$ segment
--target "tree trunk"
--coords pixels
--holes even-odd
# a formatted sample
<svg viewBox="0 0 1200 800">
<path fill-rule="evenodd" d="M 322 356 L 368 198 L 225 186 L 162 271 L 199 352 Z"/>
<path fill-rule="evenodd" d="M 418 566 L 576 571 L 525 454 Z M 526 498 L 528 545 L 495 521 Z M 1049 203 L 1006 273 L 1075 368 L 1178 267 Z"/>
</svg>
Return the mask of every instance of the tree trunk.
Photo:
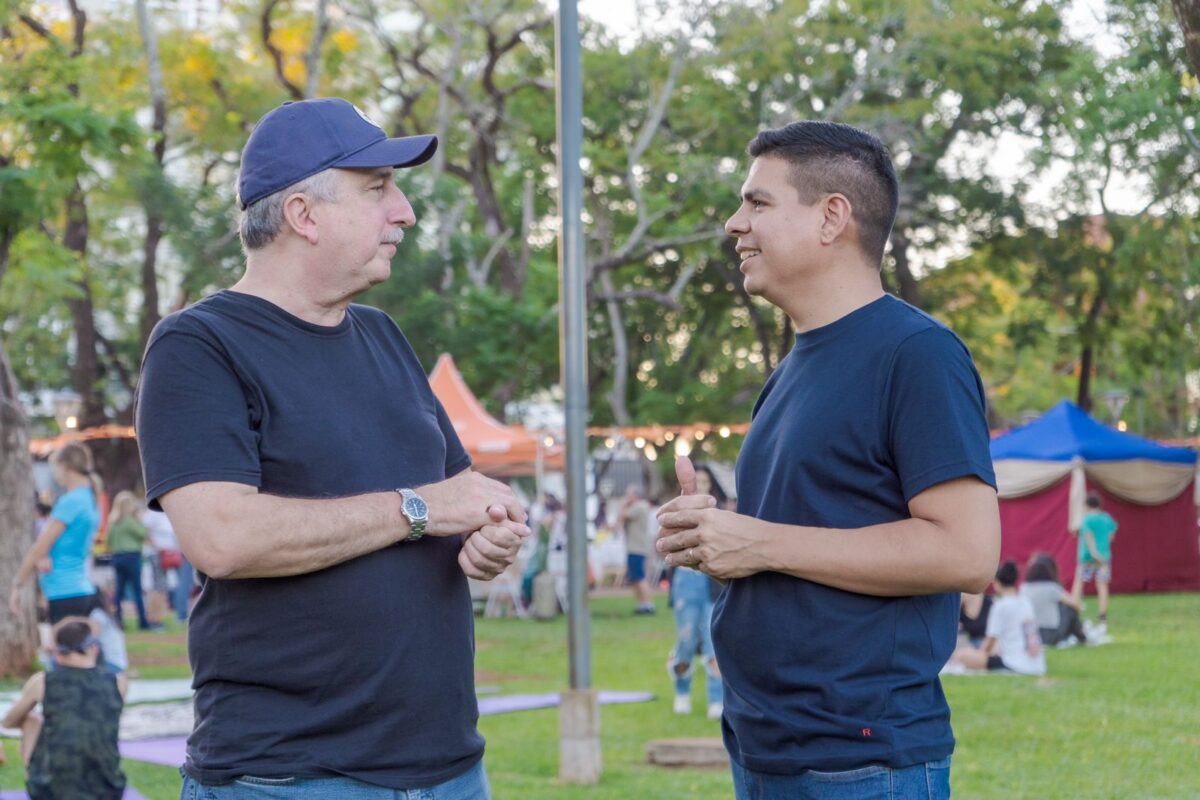
<svg viewBox="0 0 1200 800">
<path fill-rule="evenodd" d="M 903 231 L 895 230 L 892 236 L 892 253 L 894 260 L 894 269 L 899 288 L 900 297 L 906 302 L 918 308 L 924 308 L 923 299 L 916 279 L 911 270 L 908 255 L 909 241 Z"/>
<path fill-rule="evenodd" d="M 86 204 L 82 187 L 77 183 L 66 201 L 67 223 L 63 239 L 64 246 L 77 255 L 85 271 L 77 284 L 81 296 L 66 301 L 72 316 L 76 345 L 75 360 L 72 370 L 72 386 L 82 398 L 82 408 L 79 421 L 80 428 L 102 424 L 105 420 L 103 397 L 100 391 L 100 374 L 93 304 L 87 265 L 88 219 Z"/>
<path fill-rule="evenodd" d="M 161 179 L 166 147 L 166 93 L 156 32 L 147 5 L 147 0 L 138 0 L 136 6 L 139 25 L 146 55 L 153 115 L 152 128 L 155 134 L 153 153 L 158 172 L 157 177 Z M 147 221 L 147 232 L 144 244 L 141 283 L 143 302 L 141 321 L 141 343 L 143 352 L 154 327 L 160 319 L 156 269 L 157 249 L 162 237 L 162 216 L 151 192 L 145 206 Z"/>
<path fill-rule="evenodd" d="M 1185 46 L 1190 61 L 1193 76 L 1200 78 L 1200 3 L 1195 0 L 1173 0 L 1174 11 L 1182 30 Z"/>
<path fill-rule="evenodd" d="M 619 303 L 614 299 L 607 299 L 606 304 L 613 341 L 613 383 L 609 398 L 615 422 L 620 426 L 631 425 L 627 405 L 629 362 L 629 354 L 627 338 Z M 603 292 L 610 297 L 615 293 L 611 272 L 605 271 L 599 279 Z"/>
<path fill-rule="evenodd" d="M 33 543 L 33 517 L 34 485 L 29 447 L 29 423 L 17 395 L 17 386 L 3 349 L 0 345 L 0 585 L 6 598 L 24 554 Z M 24 613 L 15 617 L 6 606 L 0 611 L 0 677 L 27 675 L 36 657 L 37 639 L 34 611 L 33 592 L 26 588 L 24 598 Z"/>
<path fill-rule="evenodd" d="M 1083 347 L 1080 359 L 1080 375 L 1077 390 L 1076 404 L 1086 412 L 1090 412 L 1092 407 L 1091 388 L 1091 372 L 1093 368 L 1094 356 L 1094 346 L 1089 342 Z"/>
<path fill-rule="evenodd" d="M 154 328 L 160 320 L 156 264 L 158 247 L 162 237 L 162 217 L 151 208 L 147 206 L 147 232 L 143 250 L 143 261 L 141 279 L 143 298 L 143 305 L 141 317 L 141 349 L 143 353 Z"/>
<path fill-rule="evenodd" d="M 1104 305 L 1106 291 L 1105 284 L 1102 282 L 1089 310 L 1083 333 L 1084 345 L 1082 349 L 1080 361 L 1080 375 L 1078 387 L 1076 404 L 1085 411 L 1090 413 L 1092 407 L 1091 384 L 1091 374 L 1094 368 L 1094 362 L 1095 344 L 1097 336 L 1098 322 Z"/>
</svg>

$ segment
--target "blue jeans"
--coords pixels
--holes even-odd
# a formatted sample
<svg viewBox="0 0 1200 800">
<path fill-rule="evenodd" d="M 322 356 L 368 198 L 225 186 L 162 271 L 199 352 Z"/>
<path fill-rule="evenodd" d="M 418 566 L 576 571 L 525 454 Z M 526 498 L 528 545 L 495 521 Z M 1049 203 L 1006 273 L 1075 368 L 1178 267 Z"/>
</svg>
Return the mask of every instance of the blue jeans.
<svg viewBox="0 0 1200 800">
<path fill-rule="evenodd" d="M 134 601 L 138 616 L 139 628 L 145 629 L 150 627 L 145 608 L 141 581 L 142 577 L 142 557 L 140 552 L 119 552 L 112 555 L 112 564 L 116 578 L 115 616 L 118 627 L 122 627 L 122 599 L 131 594 Z"/>
<path fill-rule="evenodd" d="M 899 769 L 876 765 L 841 772 L 805 771 L 798 775 L 779 775 L 749 771 L 731 761 L 736 800 L 950 800 L 950 757 L 941 760 Z"/>
<path fill-rule="evenodd" d="M 184 557 L 180 566 L 176 569 L 177 584 L 172 594 L 172 603 L 178 620 L 182 622 L 188 620 L 190 600 L 194 582 L 194 569 L 188 560 Z"/>
<path fill-rule="evenodd" d="M 184 773 L 180 800 L 484 800 L 490 800 L 491 795 L 482 759 L 466 772 L 441 784 L 423 789 L 397 790 L 366 783 L 343 777 L 327 778 L 258 778 L 243 776 L 228 784 L 213 786 L 201 784 Z"/>
<path fill-rule="evenodd" d="M 677 641 L 668 665 L 674 679 L 676 695 L 690 695 L 693 670 L 693 659 L 698 652 L 702 655 L 707 676 L 707 698 L 710 705 L 723 703 L 723 686 L 716 664 L 711 634 L 711 621 L 713 610 L 713 602 L 710 596 L 708 576 L 698 571 L 684 567 L 679 567 L 674 571 L 671 590 L 673 607 L 677 628 Z"/>
</svg>

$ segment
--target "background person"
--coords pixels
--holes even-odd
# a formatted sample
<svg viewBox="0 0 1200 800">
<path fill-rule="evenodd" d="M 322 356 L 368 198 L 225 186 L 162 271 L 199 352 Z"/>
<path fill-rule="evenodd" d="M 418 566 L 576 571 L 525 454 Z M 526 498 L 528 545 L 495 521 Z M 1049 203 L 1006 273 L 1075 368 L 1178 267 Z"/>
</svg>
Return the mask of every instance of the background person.
<svg viewBox="0 0 1200 800">
<path fill-rule="evenodd" d="M 959 628 L 973 646 L 979 647 L 986 635 L 986 626 L 993 599 L 987 592 L 977 593 L 963 592 L 960 599 Z"/>
<path fill-rule="evenodd" d="M 146 563 L 149 567 L 151 588 L 148 594 L 147 615 L 152 624 L 160 624 L 166 615 L 170 604 L 172 564 L 176 564 L 184 560 L 174 529 L 167 515 L 160 510 L 150 509 L 144 513 L 143 520 L 148 532 L 144 550 Z"/>
<path fill-rule="evenodd" d="M 617 526 L 623 530 L 627 554 L 626 580 L 633 588 L 636 603 L 634 614 L 654 614 L 656 610 L 652 597 L 647 562 L 651 555 L 653 548 L 650 531 L 651 506 L 643 496 L 641 488 L 633 483 L 627 487 L 618 511 Z"/>
<path fill-rule="evenodd" d="M 1071 593 L 1082 614 L 1083 602 L 1083 587 L 1085 583 L 1094 581 L 1098 598 L 1098 623 L 1091 631 L 1096 639 L 1107 637 L 1107 618 L 1109 591 L 1111 576 L 1111 545 L 1119 526 L 1110 514 L 1103 510 L 1101 497 L 1094 493 L 1088 496 L 1086 502 L 1088 510 L 1083 519 L 1079 532 L 1078 561 Z"/>
<path fill-rule="evenodd" d="M 66 617 L 55 626 L 53 636 L 56 648 L 56 669 L 32 675 L 0 725 L 22 730 L 21 753 L 27 768 L 26 790 L 31 800 L 117 800 L 123 796 L 126 780 L 119 766 L 118 728 L 126 687 L 126 679 L 96 668 L 100 650 L 93 623 L 82 617 Z M 40 702 L 43 713 L 35 711 Z"/>
<path fill-rule="evenodd" d="M 95 474 L 90 450 L 82 442 L 68 442 L 53 452 L 49 460 L 54 481 L 65 490 L 52 506 L 49 519 L 22 560 L 9 594 L 9 607 L 14 614 L 22 613 L 24 598 L 23 588 L 36 571 L 48 563 L 49 569 L 39 573 L 38 580 L 42 592 L 48 601 L 50 623 L 55 623 L 68 616 L 87 616 L 94 608 L 103 607 L 95 585 L 88 578 L 88 565 L 93 543 L 100 523 L 100 513 L 97 500 L 100 489 L 100 478 Z"/>
<path fill-rule="evenodd" d="M 683 565 L 672 568 L 671 597 L 676 626 L 677 640 L 668 662 L 668 670 L 674 681 L 673 712 L 682 715 L 690 714 L 692 709 L 691 692 L 694 660 L 699 654 L 706 674 L 707 715 L 710 720 L 719 720 L 723 711 L 723 688 L 712 641 L 711 624 L 714 602 L 720 590 L 720 583 L 699 571 Z M 718 507 L 724 507 L 728 499 L 708 467 L 700 465 L 695 468 L 694 486 L 688 487 L 694 494 L 709 495 L 715 499 Z"/>
<path fill-rule="evenodd" d="M 112 564 L 115 574 L 114 616 L 118 627 L 123 628 L 122 607 L 123 600 L 129 596 L 134 602 L 138 618 L 138 627 L 142 630 L 149 630 L 152 626 L 147 618 L 142 587 L 142 552 L 147 536 L 147 528 L 140 519 L 144 505 L 140 499 L 130 491 L 121 491 L 114 499 L 108 526 L 107 546 L 112 555 Z"/>
<path fill-rule="evenodd" d="M 196 724 L 188 743 L 183 792 L 224 798 L 261 796 L 266 783 L 273 797 L 393 798 L 399 790 L 419 790 L 433 797 L 489 797 L 474 682 L 473 608 L 467 578 L 490 580 L 510 566 L 527 535 L 524 510 L 510 488 L 477 473 L 408 341 L 387 314 L 351 301 L 390 276 L 392 258 L 416 214 L 395 181 L 395 169 L 424 163 L 437 147 L 431 135 L 393 139 L 345 99 L 325 98 L 283 104 L 260 119 L 243 150 L 237 190 L 246 270 L 236 284 L 162 320 L 148 341 L 137 398 L 137 425 L 148 499 L 167 512 L 183 550 L 204 578 L 188 624 Z"/>
<path fill-rule="evenodd" d="M 1031 558 L 1027 566 L 1025 578 L 1018 593 L 1029 601 L 1034 611 L 1042 643 L 1046 645 L 1068 646 L 1078 643 L 1087 643 L 1088 639 L 1080 617 L 1078 602 L 1059 582 L 1057 564 L 1051 554 L 1037 551 Z"/>
<path fill-rule="evenodd" d="M 987 634 L 981 647 L 961 647 L 953 654 L 953 660 L 971 670 L 1005 670 L 1028 675 L 1044 675 L 1046 671 L 1045 657 L 1033 608 L 1029 601 L 1018 593 L 1016 586 L 1019 576 L 1018 567 L 1014 561 L 1008 560 L 1000 566 L 995 576 L 996 598 L 988 618 Z"/>
</svg>

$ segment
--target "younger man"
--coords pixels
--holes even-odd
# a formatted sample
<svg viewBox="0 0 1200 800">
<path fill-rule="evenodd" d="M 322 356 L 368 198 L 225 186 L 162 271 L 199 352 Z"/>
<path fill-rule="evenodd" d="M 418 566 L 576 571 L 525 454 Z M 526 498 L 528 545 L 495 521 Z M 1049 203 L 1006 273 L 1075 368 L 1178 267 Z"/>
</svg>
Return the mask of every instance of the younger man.
<svg viewBox="0 0 1200 800">
<path fill-rule="evenodd" d="M 887 795 L 943 800 L 950 796 L 949 764 L 954 745 L 949 709 L 937 676 L 954 649 L 960 592 L 981 592 L 994 574 L 999 548 L 999 516 L 988 439 L 983 386 L 964 344 L 943 324 L 884 292 L 880 268 L 898 204 L 898 182 L 886 149 L 874 136 L 853 127 L 825 122 L 800 122 L 760 133 L 749 146 L 752 164 L 726 231 L 736 239 L 745 291 L 769 301 L 791 318 L 796 344 L 771 375 L 760 395 L 737 464 L 738 512 L 721 510 L 712 496 L 686 493 L 665 505 L 657 514 L 664 534 L 657 545 L 671 566 L 684 565 L 728 582 L 713 610 L 713 641 L 724 684 L 723 731 L 738 799 L 826 796 L 863 800 Z"/>
<path fill-rule="evenodd" d="M 27 791 L 31 800 L 52 800 L 56 798 L 93 798 L 97 800 L 117 800 L 123 796 L 126 780 L 119 766 L 118 725 L 127 686 L 123 675 L 114 676 L 97 666 L 99 645 L 93 623 L 84 617 L 66 617 L 54 627 L 57 666 L 53 671 L 36 673 L 26 683 L 21 694 L 0 725 L 23 730 L 21 753 L 27 767 Z M 42 702 L 44 718 L 33 710 Z"/>
</svg>

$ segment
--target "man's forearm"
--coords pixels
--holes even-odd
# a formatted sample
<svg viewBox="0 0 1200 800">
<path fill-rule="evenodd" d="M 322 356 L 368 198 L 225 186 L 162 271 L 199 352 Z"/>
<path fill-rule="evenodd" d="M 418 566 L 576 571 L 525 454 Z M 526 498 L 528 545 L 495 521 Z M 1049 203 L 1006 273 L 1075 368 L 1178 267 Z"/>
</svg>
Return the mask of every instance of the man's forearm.
<svg viewBox="0 0 1200 800">
<path fill-rule="evenodd" d="M 393 544 L 409 535 L 408 524 L 400 512 L 400 496 L 393 492 L 382 492 L 335 499 L 286 498 L 248 491 L 222 497 L 219 505 L 204 510 L 194 505 L 208 502 L 201 493 L 181 494 L 179 489 L 162 498 L 164 506 L 172 520 L 189 520 L 176 526 L 176 533 L 189 560 L 210 577 L 224 579 L 276 577 L 304 574 L 323 569 Z"/>
<path fill-rule="evenodd" d="M 764 546 L 758 571 L 777 571 L 840 589 L 876 596 L 906 596 L 958 591 L 978 592 L 985 588 L 995 566 L 989 548 L 929 521 L 912 518 L 858 529 L 834 529 L 784 525 L 753 520 L 753 524 L 763 526 Z"/>
</svg>

